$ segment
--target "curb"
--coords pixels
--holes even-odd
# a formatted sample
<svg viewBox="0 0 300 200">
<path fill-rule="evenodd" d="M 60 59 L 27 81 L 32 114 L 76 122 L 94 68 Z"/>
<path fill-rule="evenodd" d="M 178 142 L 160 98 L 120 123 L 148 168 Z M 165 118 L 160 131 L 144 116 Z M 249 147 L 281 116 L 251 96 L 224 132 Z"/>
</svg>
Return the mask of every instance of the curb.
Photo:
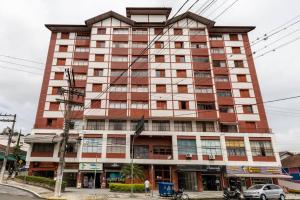
<svg viewBox="0 0 300 200">
<path fill-rule="evenodd" d="M 2 185 L 15 188 L 25 191 L 26 191 L 33 194 L 35 196 L 42 199 L 46 199 L 47 198 L 43 197 L 39 194 L 33 191 L 19 186 L 14 186 L 9 184 L 1 183 L 0 184 L 1 185 Z"/>
</svg>

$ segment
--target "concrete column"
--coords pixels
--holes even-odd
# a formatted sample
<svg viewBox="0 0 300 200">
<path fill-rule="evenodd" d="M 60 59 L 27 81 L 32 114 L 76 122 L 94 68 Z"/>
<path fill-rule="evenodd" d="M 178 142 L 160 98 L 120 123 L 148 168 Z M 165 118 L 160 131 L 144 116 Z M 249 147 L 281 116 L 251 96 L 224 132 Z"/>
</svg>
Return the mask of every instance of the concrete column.
<svg viewBox="0 0 300 200">
<path fill-rule="evenodd" d="M 176 135 L 172 135 L 172 144 L 173 154 L 173 158 L 174 160 L 178 160 L 178 147 L 177 144 L 178 146 L 177 141 L 177 136 Z"/>
<path fill-rule="evenodd" d="M 221 148 L 224 162 L 227 163 L 228 161 L 228 157 L 227 153 L 226 146 L 225 136 L 223 135 L 221 135 L 220 138 Z"/>
<path fill-rule="evenodd" d="M 107 134 L 103 134 L 102 137 L 102 151 L 101 156 L 102 158 L 106 158 L 106 154 L 107 140 Z"/>
<path fill-rule="evenodd" d="M 174 190 L 178 190 L 178 175 L 176 171 L 176 166 L 172 166 L 172 172 L 171 170 L 172 176 L 172 183 L 174 183 Z"/>
<path fill-rule="evenodd" d="M 249 138 L 250 137 L 246 136 L 244 138 L 245 145 L 245 149 L 248 161 L 249 162 L 253 162 L 253 160 L 251 148 Z"/>
<path fill-rule="evenodd" d="M 197 182 L 198 192 L 202 192 L 203 191 L 202 176 L 201 172 L 197 172 Z"/>
<path fill-rule="evenodd" d="M 198 160 L 201 161 L 203 160 L 202 153 L 201 137 L 199 135 L 197 136 L 196 137 L 196 144 L 197 152 Z"/>
<path fill-rule="evenodd" d="M 130 155 L 131 151 L 130 153 L 131 144 L 131 140 L 130 142 L 131 135 L 130 134 L 126 134 L 126 158 L 127 160 L 130 159 Z"/>
</svg>

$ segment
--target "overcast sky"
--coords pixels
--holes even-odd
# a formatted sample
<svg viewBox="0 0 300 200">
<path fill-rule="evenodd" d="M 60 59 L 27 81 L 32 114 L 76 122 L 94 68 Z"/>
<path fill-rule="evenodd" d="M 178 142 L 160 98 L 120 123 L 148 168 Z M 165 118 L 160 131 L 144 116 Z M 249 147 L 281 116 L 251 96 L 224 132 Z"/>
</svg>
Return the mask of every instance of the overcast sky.
<svg viewBox="0 0 300 200">
<path fill-rule="evenodd" d="M 88 0 L 84 1 L 74 0 L 53 0 L 49 1 L 41 0 L 2 0 L 0 8 L 0 55 L 5 55 L 29 59 L 44 63 L 46 59 L 50 35 L 50 31 L 43 26 L 47 23 L 83 24 L 85 20 L 108 11 L 113 10 L 125 16 L 125 7 L 173 7 L 173 14 L 183 4 L 184 0 L 132 0 Z M 36 67 L 43 69 L 43 65 L 21 61 L 0 56 L 0 113 L 17 113 L 17 121 L 16 128 L 28 134 L 33 126 L 35 117 L 42 79 L 41 75 L 3 69 L 3 67 L 16 68 L 23 70 L 29 70 L 36 73 L 42 73 L 42 71 L 32 69 Z M 299 61 L 299 48 L 300 40 L 293 43 L 255 60 L 257 72 L 264 101 L 286 97 L 300 95 Z M 300 14 L 300 0 L 239 0 L 233 7 L 216 20 L 216 25 L 253 25 L 257 28 L 249 34 L 251 41 L 275 28 Z M 300 137 L 300 98 L 288 101 L 266 104 L 267 113 L 269 124 L 276 136 L 280 150 L 300 151 L 299 141 Z M 260 49 L 260 53 L 264 52 L 291 40 L 300 37 L 300 23 L 299 23 L 261 43 L 252 47 L 253 50 Z M 227 0 L 217 0 L 216 4 L 202 15 L 212 20 L 234 0 L 228 0 L 224 6 L 217 10 L 215 9 Z M 200 0 L 192 11 L 197 11 L 206 0 Z M 264 46 L 288 34 L 288 36 L 266 48 Z M 19 66 L 2 61 L 7 61 L 27 65 L 33 68 Z M 0 129 L 7 125 L 2 123 Z M 208 16 L 211 12 L 215 13 Z"/>
</svg>

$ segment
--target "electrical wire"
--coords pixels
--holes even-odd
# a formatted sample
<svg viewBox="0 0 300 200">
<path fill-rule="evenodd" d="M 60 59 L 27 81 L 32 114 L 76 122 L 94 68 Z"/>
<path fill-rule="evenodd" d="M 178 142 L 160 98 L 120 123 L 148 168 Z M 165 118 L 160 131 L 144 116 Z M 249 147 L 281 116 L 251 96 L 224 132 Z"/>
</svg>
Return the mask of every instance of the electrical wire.
<svg viewBox="0 0 300 200">
<path fill-rule="evenodd" d="M 221 16 L 234 5 L 234 4 L 238 2 L 240 0 L 236 0 L 227 7 L 218 15 L 212 20 L 215 20 Z"/>
<path fill-rule="evenodd" d="M 18 63 L 8 61 L 2 60 L 0 60 L 0 62 L 5 63 L 16 65 L 23 67 L 31 68 L 32 69 L 36 70 L 43 71 L 43 69 L 39 67 L 29 66 L 31 65 L 26 65 Z"/>
<path fill-rule="evenodd" d="M 9 70 L 23 72 L 36 75 L 42 76 L 42 74 L 40 73 L 34 72 L 23 70 L 17 68 L 2 66 L 0 66 L 0 68 L 4 69 L 8 69 Z"/>
<path fill-rule="evenodd" d="M 4 57 L 12 59 L 20 60 L 24 61 L 38 64 L 45 65 L 45 63 L 40 62 L 28 59 L 21 58 L 7 55 L 1 54 L 0 53 L 0 57 Z"/>
<path fill-rule="evenodd" d="M 214 10 L 207 15 L 207 17 L 208 17 L 213 14 L 222 7 L 224 6 L 222 5 L 224 5 L 230 0 L 226 0 L 224 1 Z"/>
</svg>

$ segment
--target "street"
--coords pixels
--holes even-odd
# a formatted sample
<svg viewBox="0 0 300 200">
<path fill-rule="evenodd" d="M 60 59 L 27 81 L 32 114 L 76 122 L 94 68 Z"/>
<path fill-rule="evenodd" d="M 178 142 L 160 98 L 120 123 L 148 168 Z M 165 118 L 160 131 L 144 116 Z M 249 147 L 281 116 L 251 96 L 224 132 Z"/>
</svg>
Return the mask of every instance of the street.
<svg viewBox="0 0 300 200">
<path fill-rule="evenodd" d="M 1 185 L 0 186 L 0 199 L 3 200 L 34 200 L 39 199 L 32 194 L 26 191 L 19 189 L 7 186 Z"/>
</svg>

